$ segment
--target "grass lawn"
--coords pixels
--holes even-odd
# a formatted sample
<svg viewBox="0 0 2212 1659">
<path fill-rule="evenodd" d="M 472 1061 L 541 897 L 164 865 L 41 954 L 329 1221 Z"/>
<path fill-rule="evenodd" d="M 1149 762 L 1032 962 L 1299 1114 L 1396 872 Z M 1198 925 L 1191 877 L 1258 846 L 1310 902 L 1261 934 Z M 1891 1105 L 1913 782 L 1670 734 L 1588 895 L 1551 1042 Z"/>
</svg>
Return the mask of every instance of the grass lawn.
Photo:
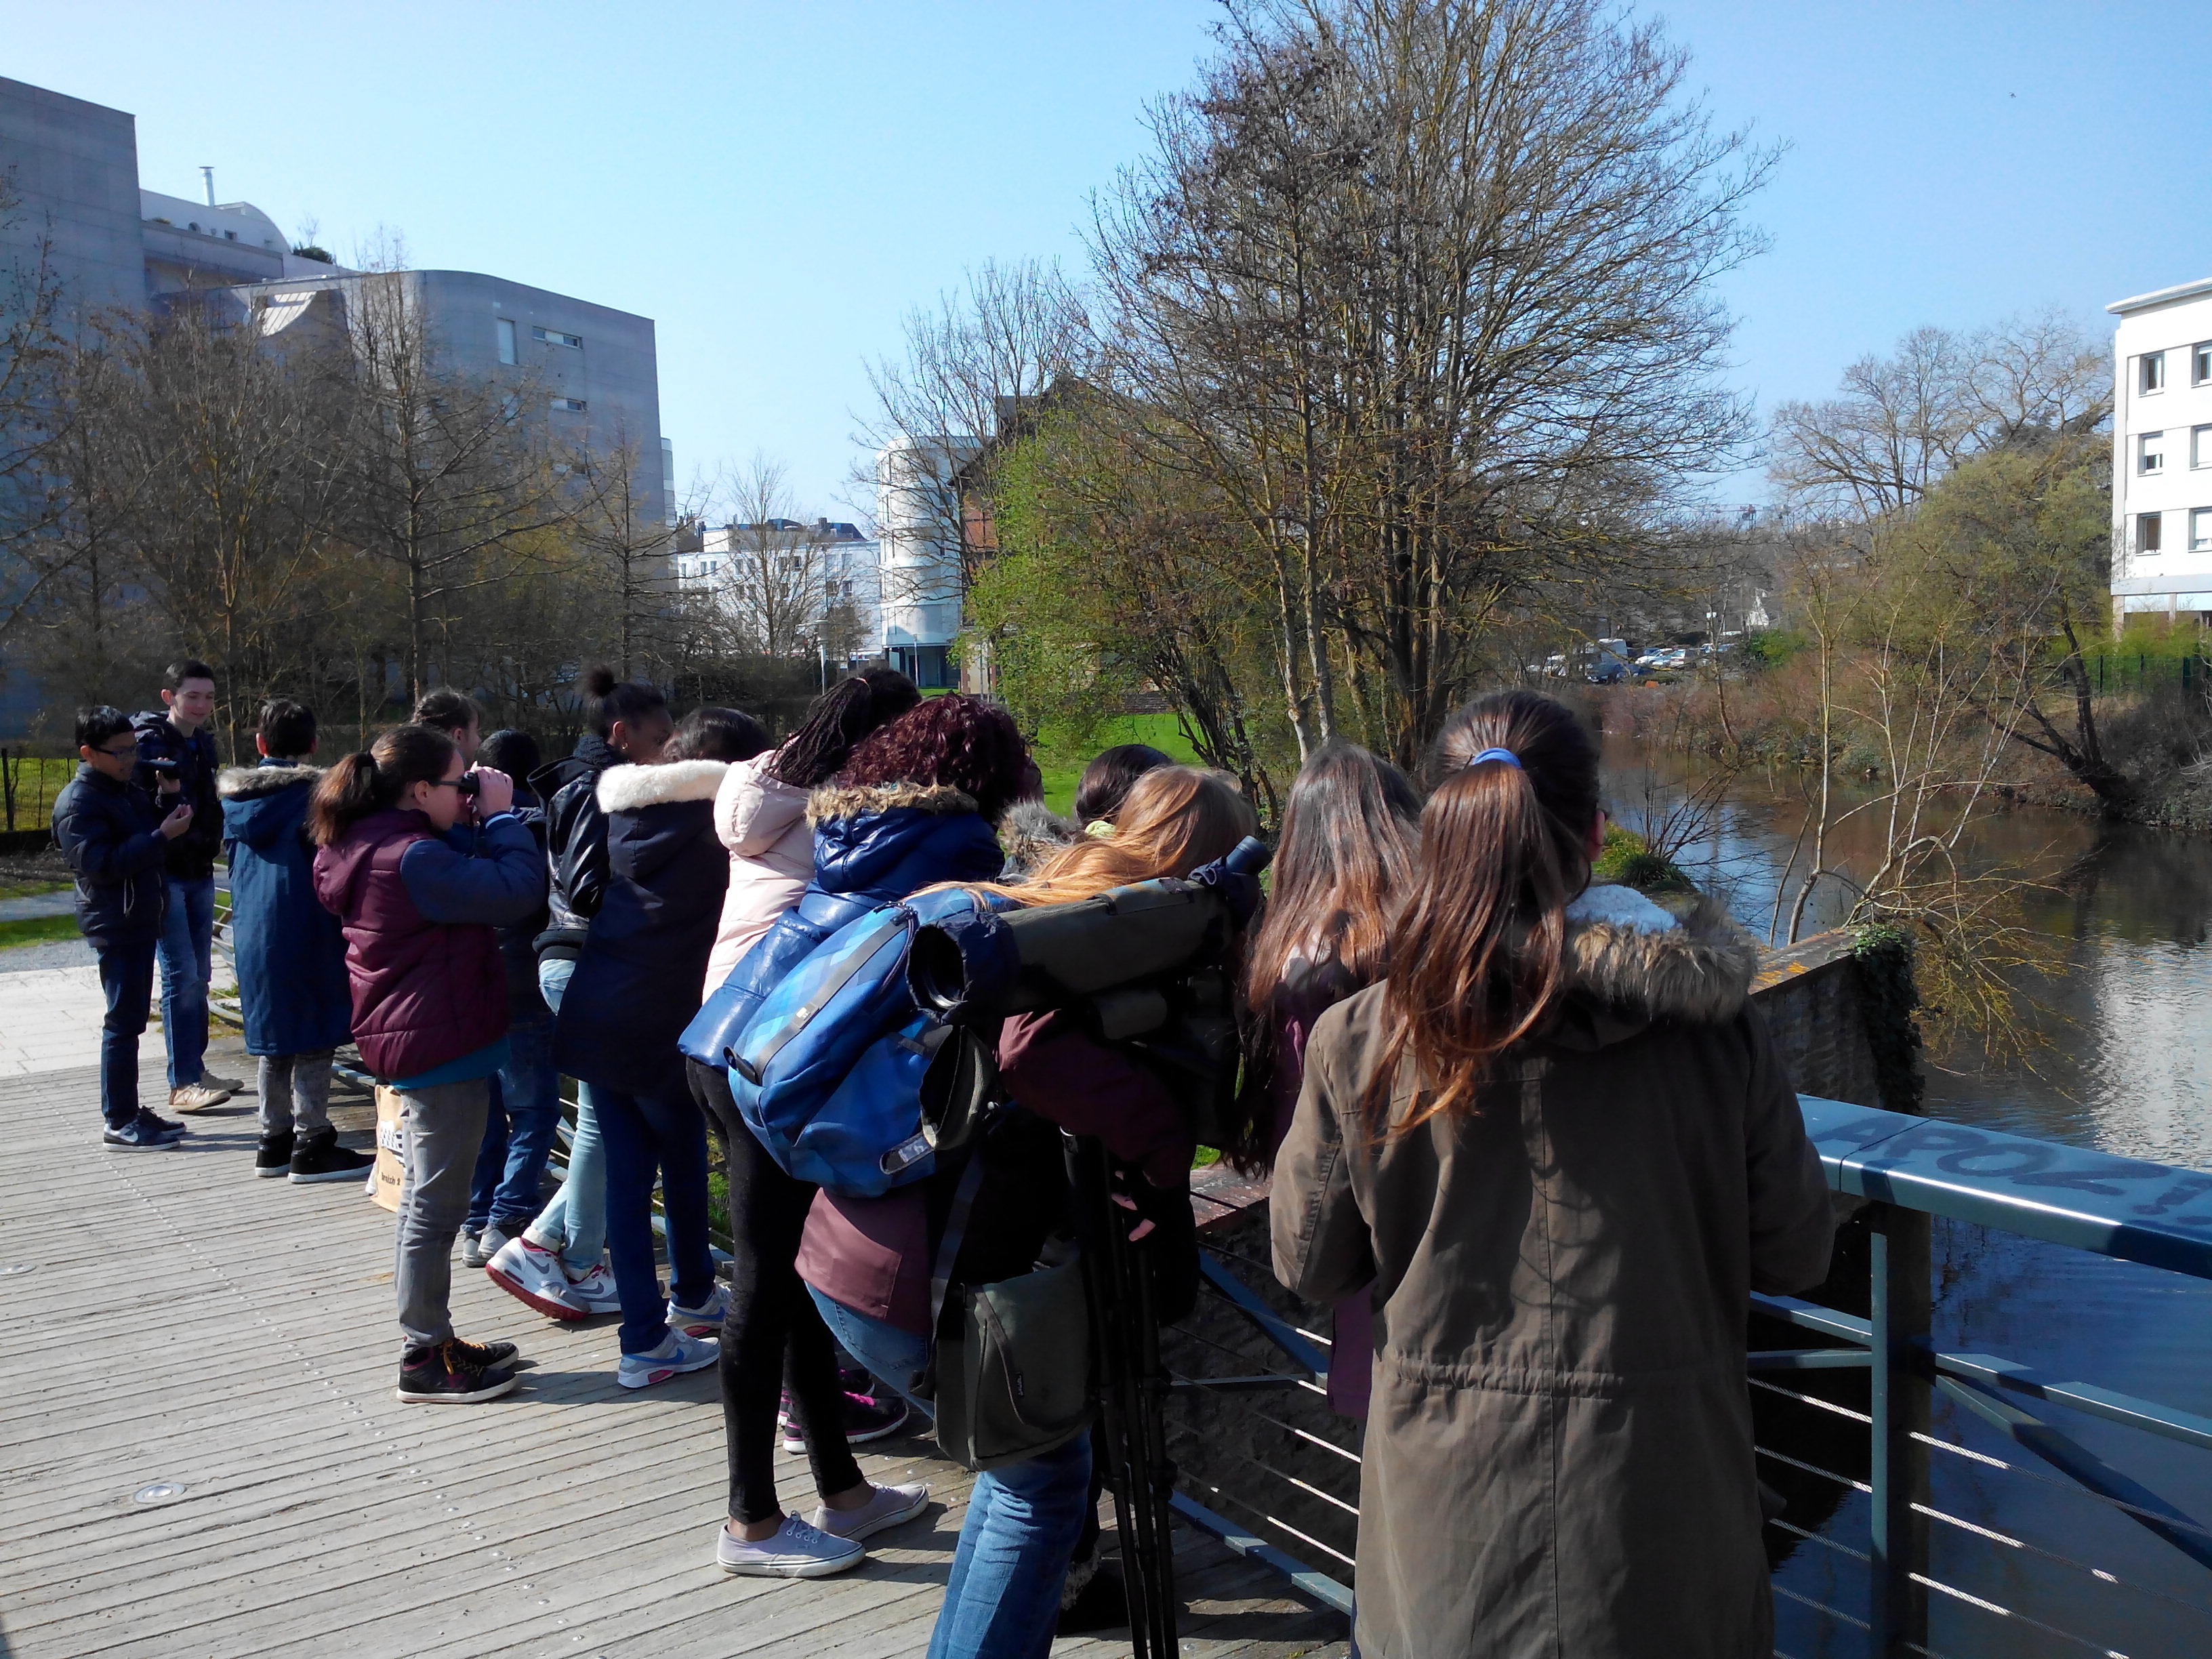
<svg viewBox="0 0 2212 1659">
<path fill-rule="evenodd" d="M 79 936 L 79 929 L 74 915 L 0 921 L 0 949 L 70 939 Z"/>
<path fill-rule="evenodd" d="M 10 755 L 8 771 L 14 786 L 14 806 L 11 827 L 17 830 L 44 829 L 50 823 L 52 801 L 74 776 L 79 763 L 76 758 L 21 757 Z"/>
<path fill-rule="evenodd" d="M 1044 780 L 1046 802 L 1053 811 L 1065 815 L 1072 811 L 1074 796 L 1085 768 L 1099 751 L 1125 743 L 1146 743 L 1182 761 L 1194 763 L 1199 759 L 1181 731 L 1176 715 L 1171 713 L 1124 714 L 1102 722 L 1092 740 L 1079 752 L 1060 752 L 1041 746 L 1036 757 Z"/>
</svg>

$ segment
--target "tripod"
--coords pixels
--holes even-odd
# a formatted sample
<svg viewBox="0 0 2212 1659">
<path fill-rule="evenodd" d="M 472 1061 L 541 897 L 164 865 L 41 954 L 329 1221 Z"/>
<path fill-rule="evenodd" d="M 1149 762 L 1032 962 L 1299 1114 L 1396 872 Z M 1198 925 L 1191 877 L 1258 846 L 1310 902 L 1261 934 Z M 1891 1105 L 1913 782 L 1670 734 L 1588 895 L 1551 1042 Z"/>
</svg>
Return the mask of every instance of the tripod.
<svg viewBox="0 0 2212 1659">
<path fill-rule="evenodd" d="M 1113 1496 L 1130 1618 L 1133 1659 L 1176 1659 L 1179 1652 L 1170 1522 L 1174 1468 L 1167 1455 L 1163 1408 L 1168 1382 L 1159 1356 L 1150 1265 L 1128 1240 L 1123 1211 L 1113 1202 L 1109 1165 L 1104 1146 L 1095 1138 L 1063 1135 L 1067 1168 L 1075 1197 L 1101 1412 L 1106 1483 Z"/>
</svg>

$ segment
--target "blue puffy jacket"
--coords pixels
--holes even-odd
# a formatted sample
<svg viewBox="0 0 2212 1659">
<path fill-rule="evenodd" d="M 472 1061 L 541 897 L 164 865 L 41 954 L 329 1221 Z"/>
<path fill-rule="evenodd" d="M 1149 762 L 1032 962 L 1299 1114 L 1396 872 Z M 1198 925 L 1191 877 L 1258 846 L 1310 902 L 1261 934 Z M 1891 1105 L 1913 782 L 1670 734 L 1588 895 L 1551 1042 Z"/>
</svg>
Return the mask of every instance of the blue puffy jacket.
<svg viewBox="0 0 2212 1659">
<path fill-rule="evenodd" d="M 941 882 L 981 882 L 996 880 L 1006 860 L 994 833 L 968 794 L 948 787 L 901 783 L 874 786 L 826 786 L 813 792 L 807 810 L 814 826 L 815 873 L 796 906 L 781 915 L 736 965 L 684 1035 L 684 1053 L 716 1066 L 769 992 L 822 941 L 868 911 Z"/>
<path fill-rule="evenodd" d="M 229 850 L 232 938 L 248 1054 L 283 1056 L 332 1048 L 350 1040 L 351 1003 L 342 927 L 314 895 L 312 846 L 304 830 L 307 810 L 321 768 L 267 759 L 258 767 L 227 769 L 218 778 L 223 836 Z"/>
</svg>

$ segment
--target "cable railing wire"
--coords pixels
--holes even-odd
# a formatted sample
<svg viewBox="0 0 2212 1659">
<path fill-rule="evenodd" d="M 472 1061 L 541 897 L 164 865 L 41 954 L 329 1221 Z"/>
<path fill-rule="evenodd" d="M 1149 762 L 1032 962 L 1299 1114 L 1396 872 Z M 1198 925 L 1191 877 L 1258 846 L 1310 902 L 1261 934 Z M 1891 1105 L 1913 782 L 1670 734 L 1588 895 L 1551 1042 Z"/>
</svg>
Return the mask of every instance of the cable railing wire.
<svg viewBox="0 0 2212 1659">
<path fill-rule="evenodd" d="M 1922 1515 L 2006 1547 L 2027 1553 L 2088 1575 L 2100 1581 L 2172 1604 L 2212 1620 L 2212 1608 L 2167 1591 L 2123 1578 L 2112 1572 L 1960 1517 L 1916 1503 L 1911 1508 Z"/>
<path fill-rule="evenodd" d="M 2043 1633 L 2075 1644 L 2107 1659 L 2131 1659 L 2126 1653 L 2104 1645 L 1965 1590 L 1940 1582 L 1920 1572 L 1909 1574 L 1911 1581 L 1997 1617 L 2017 1622 Z"/>
</svg>

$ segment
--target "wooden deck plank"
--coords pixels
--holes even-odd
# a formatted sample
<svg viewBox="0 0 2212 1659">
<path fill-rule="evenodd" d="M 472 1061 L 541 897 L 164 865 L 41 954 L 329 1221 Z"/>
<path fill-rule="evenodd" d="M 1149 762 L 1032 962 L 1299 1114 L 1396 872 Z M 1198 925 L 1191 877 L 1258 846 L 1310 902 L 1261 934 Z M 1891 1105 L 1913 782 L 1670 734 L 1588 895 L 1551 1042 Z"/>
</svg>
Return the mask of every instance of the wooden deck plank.
<svg viewBox="0 0 2212 1659">
<path fill-rule="evenodd" d="M 186 1151 L 125 1158 L 97 1146 L 96 1067 L 0 1081 L 10 1153 L 0 1169 L 0 1266 L 28 1261 L 33 1271 L 0 1279 L 0 1455 L 9 1498 L 0 1508 L 0 1654 L 6 1659 L 243 1659 L 337 1651 L 376 1659 L 619 1654 L 624 1659 L 799 1653 L 847 1659 L 920 1654 L 933 1623 L 971 1479 L 919 1440 L 862 1450 L 872 1478 L 927 1478 L 943 1506 L 871 1544 L 871 1562 L 851 1575 L 798 1583 L 728 1577 L 711 1562 L 726 1480 L 717 1387 L 711 1371 L 640 1394 L 615 1386 L 612 1324 L 548 1322 L 456 1265 L 455 1316 L 471 1335 L 517 1340 L 534 1364 L 517 1395 L 485 1407 L 410 1410 L 391 1399 L 398 1345 L 391 1293 L 392 1219 L 344 1182 L 304 1189 L 252 1176 L 252 1102 L 197 1116 Z M 1184 1544 L 1189 1659 L 1264 1659 L 1340 1651 L 1340 1621 L 1285 1597 L 1272 1576 L 1194 1534 Z M 776 1472 L 787 1505 L 811 1506 L 805 1460 L 784 1457 Z M 1057 1644 L 1066 1656 L 1126 1653 L 1125 1634 Z M 137 1504 L 131 1492 L 161 1479 L 186 1488 L 173 1504 Z M 159 1099 L 159 1066 L 148 1066 L 147 1098 Z M 61 1343 L 71 1354 L 65 1376 L 51 1364 Z"/>
</svg>

